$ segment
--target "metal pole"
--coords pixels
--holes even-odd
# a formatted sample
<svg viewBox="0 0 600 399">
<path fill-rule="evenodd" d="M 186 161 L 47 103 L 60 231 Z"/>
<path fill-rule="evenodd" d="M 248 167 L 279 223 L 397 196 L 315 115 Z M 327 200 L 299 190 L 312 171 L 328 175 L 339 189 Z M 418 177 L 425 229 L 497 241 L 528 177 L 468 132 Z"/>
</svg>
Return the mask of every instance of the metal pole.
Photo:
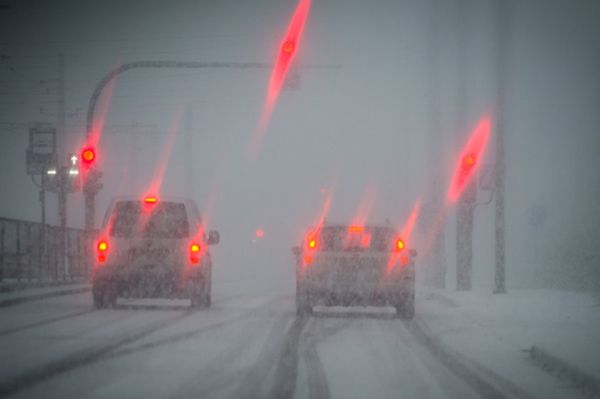
<svg viewBox="0 0 600 399">
<path fill-rule="evenodd" d="M 59 223 L 59 256 L 60 262 L 63 266 L 63 279 L 68 275 L 68 267 L 66 257 L 66 236 L 67 214 L 67 184 L 69 183 L 68 176 L 68 170 L 64 167 L 60 167 L 58 171 L 59 185 L 58 189 Z"/>
<path fill-rule="evenodd" d="M 474 213 L 472 203 L 475 202 L 476 190 L 476 186 L 472 181 L 465 189 L 458 201 L 456 215 L 456 274 L 457 290 L 471 290 L 472 263 L 472 235 L 474 220 Z M 459 67 L 457 105 L 457 127 L 456 131 L 457 147 L 463 142 L 465 133 L 467 110 L 467 48 L 466 41 L 468 36 L 466 30 L 467 14 L 468 10 L 467 5 L 467 0 L 458 0 L 457 4 L 459 31 L 458 56 Z"/>
<path fill-rule="evenodd" d="M 505 254 L 505 178 L 506 174 L 505 155 L 505 95 L 507 56 L 508 56 L 507 45 L 507 37 L 509 17 L 509 12 L 507 4 L 507 0 L 497 0 L 497 45 L 498 55 L 497 66 L 498 79 L 497 83 L 496 118 L 496 153 L 495 182 L 496 193 L 495 210 L 495 257 L 494 294 L 500 294 L 506 293 Z"/>
<path fill-rule="evenodd" d="M 438 26 L 439 22 L 440 5 L 439 0 L 431 0 L 430 21 L 428 52 L 429 75 L 428 84 L 428 94 L 430 113 L 430 163 L 432 170 L 431 183 L 429 190 L 432 199 L 429 208 L 429 227 L 434 229 L 433 234 L 432 253 L 425 277 L 426 284 L 437 288 L 444 288 L 446 277 L 445 232 L 445 219 L 438 223 L 435 219 L 444 205 L 443 198 L 442 183 L 443 179 L 442 134 L 440 120 L 441 109 L 440 96 L 440 81 L 439 30 Z"/>
</svg>

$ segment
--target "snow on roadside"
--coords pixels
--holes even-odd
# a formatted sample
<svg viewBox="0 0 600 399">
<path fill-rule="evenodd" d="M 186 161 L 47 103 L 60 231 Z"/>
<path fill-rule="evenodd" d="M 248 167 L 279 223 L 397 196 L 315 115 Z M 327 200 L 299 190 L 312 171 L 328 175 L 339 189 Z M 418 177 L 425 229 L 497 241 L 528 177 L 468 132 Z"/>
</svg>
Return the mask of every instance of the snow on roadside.
<svg viewBox="0 0 600 399">
<path fill-rule="evenodd" d="M 490 289 L 476 288 L 469 292 L 456 292 L 449 290 L 432 291 L 424 290 L 420 292 L 417 312 L 418 318 L 442 343 L 483 368 L 491 371 L 520 387 L 524 387 L 531 395 L 543 397 L 578 397 L 571 387 L 538 370 L 525 351 L 534 345 L 544 348 L 558 357 L 579 367 L 595 377 L 600 379 L 600 308 L 597 300 L 589 293 L 542 290 L 511 290 L 505 295 L 493 295 Z"/>
</svg>

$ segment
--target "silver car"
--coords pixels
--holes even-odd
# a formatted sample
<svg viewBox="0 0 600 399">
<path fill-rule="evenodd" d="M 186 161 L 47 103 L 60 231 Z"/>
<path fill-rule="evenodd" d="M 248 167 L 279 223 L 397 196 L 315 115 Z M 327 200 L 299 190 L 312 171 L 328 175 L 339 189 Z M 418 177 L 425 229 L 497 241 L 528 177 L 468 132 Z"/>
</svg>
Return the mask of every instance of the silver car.
<svg viewBox="0 0 600 399">
<path fill-rule="evenodd" d="M 394 307 L 400 317 L 411 319 L 414 315 L 414 297 L 415 275 L 414 259 L 417 251 L 407 248 L 403 240 L 393 228 L 385 226 L 357 226 L 337 224 L 327 224 L 308 233 L 301 246 L 291 248 L 296 257 L 296 299 L 297 313 L 301 316 L 311 312 L 314 305 L 335 306 L 375 305 L 380 306 L 389 305 Z"/>
<path fill-rule="evenodd" d="M 192 307 L 209 307 L 211 302 L 211 278 L 212 264 L 209 246 L 219 243 L 219 233 L 215 231 L 206 232 L 196 205 L 192 200 L 180 198 L 134 197 L 121 197 L 113 200 L 109 206 L 96 242 L 92 289 L 94 304 L 97 308 L 115 306 L 118 297 L 153 298 L 190 298 Z"/>
</svg>

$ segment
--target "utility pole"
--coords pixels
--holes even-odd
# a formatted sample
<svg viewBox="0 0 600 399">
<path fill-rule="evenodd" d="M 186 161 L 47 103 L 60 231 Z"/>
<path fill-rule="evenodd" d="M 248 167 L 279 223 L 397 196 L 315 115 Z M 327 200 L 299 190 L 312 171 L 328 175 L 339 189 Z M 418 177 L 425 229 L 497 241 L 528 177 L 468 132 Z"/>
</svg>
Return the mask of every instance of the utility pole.
<svg viewBox="0 0 600 399">
<path fill-rule="evenodd" d="M 471 290 L 472 262 L 472 236 L 474 221 L 474 203 L 476 199 L 476 183 L 470 181 L 458 201 L 456 215 L 456 273 L 457 291 Z M 467 52 L 467 15 L 468 11 L 467 0 L 458 0 L 457 6 L 458 16 L 458 40 L 459 74 L 458 78 L 457 119 L 456 139 L 458 147 L 463 142 L 466 129 L 467 105 Z"/>
<path fill-rule="evenodd" d="M 195 184 L 193 184 L 194 176 L 193 170 L 194 166 L 193 157 L 194 153 L 193 148 L 193 120 L 192 105 L 187 103 L 184 113 L 184 142 L 185 148 L 184 165 L 186 181 L 185 188 L 187 198 L 194 198 Z"/>
<path fill-rule="evenodd" d="M 429 227 L 433 232 L 432 252 L 425 279 L 426 284 L 435 288 L 444 288 L 446 277 L 445 230 L 445 216 L 441 211 L 444 207 L 443 198 L 443 152 L 442 135 L 440 119 L 441 110 L 440 93 L 440 60 L 439 31 L 438 26 L 440 22 L 439 16 L 440 8 L 439 0 L 430 0 L 431 7 L 430 12 L 430 19 L 428 51 L 428 57 L 429 73 L 428 86 L 430 142 L 430 165 L 432 169 L 431 183 L 429 189 L 429 193 L 431 200 L 428 207 Z M 444 218 L 442 221 L 435 220 L 438 216 Z"/>
<path fill-rule="evenodd" d="M 69 270 L 66 240 L 67 214 L 67 198 L 68 188 L 67 186 L 70 182 L 68 175 L 67 168 L 59 164 L 58 175 L 58 210 L 60 231 L 59 234 L 60 260 L 62 264 L 65 277 L 69 275 Z M 65 86 L 65 69 L 64 54 L 58 54 L 58 71 L 57 88 L 58 92 L 57 123 L 58 136 L 60 137 L 59 144 L 59 159 L 61 159 L 65 152 L 63 151 L 66 142 L 65 105 L 66 101 Z"/>
<path fill-rule="evenodd" d="M 495 209 L 495 257 L 494 294 L 506 294 L 505 255 L 505 178 L 506 174 L 505 157 L 505 122 L 506 118 L 505 101 L 506 72 L 508 57 L 508 36 L 509 11 L 508 0 L 496 0 L 497 10 L 496 14 L 497 24 L 496 30 L 497 54 L 497 91 L 496 108 L 496 145 L 495 186 L 496 190 Z"/>
</svg>

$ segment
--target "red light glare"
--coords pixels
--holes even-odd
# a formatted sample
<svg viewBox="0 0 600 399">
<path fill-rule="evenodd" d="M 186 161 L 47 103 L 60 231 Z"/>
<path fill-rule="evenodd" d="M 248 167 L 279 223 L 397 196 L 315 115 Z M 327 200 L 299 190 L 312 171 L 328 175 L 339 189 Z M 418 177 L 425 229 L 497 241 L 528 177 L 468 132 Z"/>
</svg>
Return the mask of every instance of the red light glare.
<svg viewBox="0 0 600 399">
<path fill-rule="evenodd" d="M 190 257 L 189 259 L 191 264 L 198 264 L 200 261 L 199 253 L 200 255 L 201 246 L 197 243 L 192 243 L 190 246 Z"/>
<path fill-rule="evenodd" d="M 396 243 L 396 249 L 399 250 L 403 250 L 405 248 L 405 244 L 403 240 L 402 239 L 398 239 Z"/>
<path fill-rule="evenodd" d="M 255 231 L 255 236 L 258 238 L 263 238 L 265 233 L 263 229 L 260 228 Z"/>
<path fill-rule="evenodd" d="M 158 199 L 156 197 L 152 196 L 148 197 L 146 197 L 144 198 L 144 202 L 148 204 L 154 204 L 158 202 Z"/>
<path fill-rule="evenodd" d="M 95 151 L 91 148 L 87 148 L 83 150 L 81 154 L 81 158 L 85 163 L 89 163 L 88 164 L 93 162 L 95 158 Z"/>
<path fill-rule="evenodd" d="M 107 241 L 103 240 L 98 242 L 97 247 L 98 254 L 97 255 L 97 259 L 99 263 L 104 263 L 106 260 L 106 253 L 108 250 L 109 246 Z"/>
<path fill-rule="evenodd" d="M 360 244 L 362 248 L 366 248 L 370 247 L 371 241 L 371 234 L 362 234 L 360 241 Z"/>
<path fill-rule="evenodd" d="M 283 44 L 282 49 L 282 50 L 284 53 L 291 54 L 295 49 L 295 43 L 292 41 L 287 41 Z"/>
<path fill-rule="evenodd" d="M 472 155 L 466 155 L 463 159 L 463 163 L 464 167 L 468 168 L 473 166 L 475 163 L 475 157 Z"/>
<path fill-rule="evenodd" d="M 475 172 L 485 151 L 486 147 L 491 131 L 491 121 L 489 117 L 484 117 L 479 122 L 465 146 L 460 154 L 458 164 L 452 177 L 447 196 L 448 202 L 456 202 L 459 198 L 464 190 L 467 186 Z"/>
<path fill-rule="evenodd" d="M 267 90 L 267 93 L 260 119 L 250 149 L 256 152 L 264 135 L 283 85 L 301 41 L 303 31 L 309 12 L 311 4 L 311 0 L 299 0 L 298 4 L 288 26 L 287 32 L 284 37 L 271 74 Z"/>
<path fill-rule="evenodd" d="M 317 245 L 316 239 L 312 238 L 314 239 L 310 239 L 308 243 L 308 247 L 312 249 L 316 248 L 316 243 Z"/>
<path fill-rule="evenodd" d="M 365 228 L 362 226 L 350 226 L 349 229 L 350 232 L 360 232 L 364 231 Z"/>
<path fill-rule="evenodd" d="M 400 259 L 400 265 L 403 266 L 407 266 L 410 262 L 408 256 L 404 255 L 402 255 Z"/>
</svg>

